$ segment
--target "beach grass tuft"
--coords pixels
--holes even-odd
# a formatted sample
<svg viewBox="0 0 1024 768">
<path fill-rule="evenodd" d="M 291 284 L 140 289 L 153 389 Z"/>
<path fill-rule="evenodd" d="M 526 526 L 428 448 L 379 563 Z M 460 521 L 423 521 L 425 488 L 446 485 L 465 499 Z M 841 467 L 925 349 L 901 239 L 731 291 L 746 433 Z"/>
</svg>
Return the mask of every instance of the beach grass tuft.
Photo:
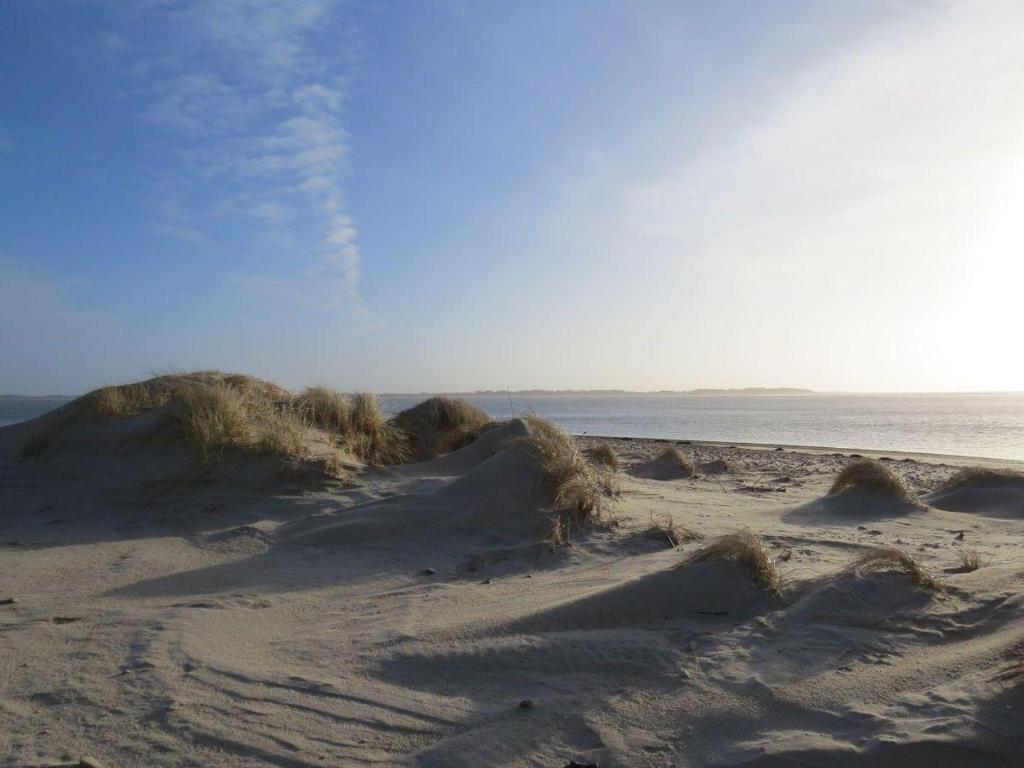
<svg viewBox="0 0 1024 768">
<path fill-rule="evenodd" d="M 911 500 L 911 494 L 903 480 L 884 465 L 872 459 L 861 459 L 848 465 L 839 473 L 828 492 L 829 495 L 835 495 L 851 489 L 864 491 L 897 500 Z"/>
<path fill-rule="evenodd" d="M 608 442 L 602 442 L 595 445 L 588 450 L 587 455 L 592 464 L 596 466 L 606 467 L 610 470 L 615 471 L 619 469 L 620 463 L 618 456 L 614 448 Z"/>
<path fill-rule="evenodd" d="M 572 534 L 588 523 L 600 519 L 607 510 L 607 498 L 615 493 L 615 485 L 601 470 L 591 465 L 581 453 L 572 437 L 551 423 L 535 415 L 524 416 L 529 429 L 528 435 L 515 441 L 526 445 L 536 458 L 546 485 L 552 497 L 551 522 L 548 539 L 552 545 L 560 545 L 568 541 Z"/>
<path fill-rule="evenodd" d="M 905 575 L 914 585 L 931 590 L 936 589 L 940 586 L 938 581 L 924 569 L 916 559 L 899 549 L 887 546 L 872 549 L 857 558 L 848 566 L 847 570 L 858 575 L 869 573 L 891 572 Z"/>
<path fill-rule="evenodd" d="M 470 444 L 484 431 L 495 424 L 485 411 L 465 399 L 435 396 L 421 402 L 397 414 L 394 419 L 395 425 L 405 435 L 411 456 L 416 460 L 423 461 L 428 460 Z"/>
<path fill-rule="evenodd" d="M 1024 473 L 1011 470 L 976 466 L 962 468 L 949 478 L 941 485 L 940 490 L 948 491 L 975 486 L 983 486 L 1004 485 L 1010 483 L 1024 482 Z"/>
<path fill-rule="evenodd" d="M 773 557 L 768 552 L 761 538 L 748 529 L 741 530 L 721 536 L 699 550 L 681 563 L 679 568 L 688 564 L 719 560 L 726 560 L 734 563 L 750 574 L 756 584 L 767 591 L 777 594 L 781 593 L 782 577 Z"/>
</svg>

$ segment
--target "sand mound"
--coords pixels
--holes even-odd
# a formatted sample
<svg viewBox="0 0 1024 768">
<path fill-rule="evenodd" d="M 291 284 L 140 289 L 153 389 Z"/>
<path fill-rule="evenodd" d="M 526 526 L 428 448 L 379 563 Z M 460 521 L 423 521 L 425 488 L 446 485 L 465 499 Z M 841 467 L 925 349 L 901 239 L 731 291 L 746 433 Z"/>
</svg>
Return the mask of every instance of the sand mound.
<svg viewBox="0 0 1024 768">
<path fill-rule="evenodd" d="M 470 535 L 504 541 L 526 538 L 536 540 L 544 537 L 551 526 L 549 508 L 553 499 L 545 488 L 543 474 L 535 458 L 525 444 L 516 444 L 488 458 L 465 474 L 433 491 L 367 503 L 336 513 L 317 516 L 285 525 L 276 533 L 279 541 L 327 546 L 420 539 L 425 541 L 435 537 L 447 538 L 455 534 Z"/>
<path fill-rule="evenodd" d="M 698 468 L 701 473 L 712 475 L 729 473 L 730 469 L 729 465 L 724 460 L 720 458 L 701 463 Z"/>
<path fill-rule="evenodd" d="M 498 424 L 482 433 L 480 437 L 468 445 L 431 461 L 405 468 L 407 472 L 418 475 L 451 476 L 463 474 L 506 448 L 515 440 L 525 437 L 529 434 L 529 428 L 523 419 L 517 418 L 510 421 Z"/>
<path fill-rule="evenodd" d="M 927 497 L 928 503 L 937 508 L 952 511 L 974 513 L 996 517 L 1024 517 L 1024 474 L 1005 470 L 997 470 L 971 467 L 961 470 L 942 485 L 939 490 Z"/>
<path fill-rule="evenodd" d="M 563 543 L 569 534 L 600 514 L 603 492 L 596 475 L 576 448 L 571 438 L 544 421 L 528 417 L 489 431 L 476 443 L 422 467 L 451 469 L 461 464 L 470 464 L 497 445 L 502 448 L 450 482 L 429 491 L 361 505 L 336 513 L 300 521 L 281 528 L 280 541 L 336 546 L 344 544 L 465 534 L 501 542 L 546 539 L 553 544 Z M 517 432 L 525 434 L 509 441 L 509 437 Z"/>
<path fill-rule="evenodd" d="M 587 457 L 594 465 L 605 467 L 614 471 L 619 469 L 620 463 L 618 456 L 613 447 L 608 442 L 603 442 L 594 446 L 587 451 Z"/>
<path fill-rule="evenodd" d="M 821 581 L 811 587 L 787 609 L 787 617 L 801 621 L 856 626 L 872 626 L 881 624 L 901 614 L 911 613 L 925 608 L 933 599 L 933 591 L 919 586 L 911 576 L 895 571 L 858 572 L 853 569 L 845 569 L 838 574 Z"/>
<path fill-rule="evenodd" d="M 692 462 L 681 454 L 677 448 L 667 448 L 657 456 L 649 460 L 636 465 L 629 472 L 636 477 L 658 480 L 672 480 L 692 477 L 696 471 Z"/>
<path fill-rule="evenodd" d="M 244 481 L 272 479 L 280 469 L 292 481 L 308 475 L 340 475 L 346 457 L 321 430 L 308 426 L 290 406 L 290 394 L 275 385 L 246 376 L 213 372 L 155 377 L 149 381 L 95 390 L 55 412 L 25 425 L 17 425 L 20 438 L 18 457 L 24 463 L 40 465 L 52 462 L 83 472 L 112 476 L 121 487 L 144 484 L 160 478 L 209 478 L 214 467 Z"/>
<path fill-rule="evenodd" d="M 844 522 L 858 522 L 904 516 L 921 512 L 925 507 L 915 499 L 901 478 L 879 462 L 871 460 L 861 460 L 850 464 L 839 473 L 826 496 L 794 509 L 785 515 L 787 522 L 804 523 L 819 521 Z"/>
<path fill-rule="evenodd" d="M 882 498 L 905 501 L 911 500 L 911 494 L 901 478 L 881 463 L 870 459 L 862 459 L 854 462 L 845 467 L 837 476 L 827 495 L 833 496 L 850 491 L 858 491 L 875 495 Z"/>
<path fill-rule="evenodd" d="M 432 397 L 401 412 L 394 417 L 394 424 L 406 435 L 412 460 L 422 462 L 464 447 L 476 440 L 483 432 L 494 424 L 486 412 L 466 400 L 443 397 Z"/>
<path fill-rule="evenodd" d="M 515 623 L 509 627 L 509 631 L 525 633 L 592 628 L 613 628 L 704 616 L 742 616 L 756 606 L 769 604 L 770 599 L 765 591 L 759 587 L 744 568 L 727 560 L 717 559 L 699 562 L 689 562 L 642 576 L 631 581 L 546 610 Z"/>
</svg>

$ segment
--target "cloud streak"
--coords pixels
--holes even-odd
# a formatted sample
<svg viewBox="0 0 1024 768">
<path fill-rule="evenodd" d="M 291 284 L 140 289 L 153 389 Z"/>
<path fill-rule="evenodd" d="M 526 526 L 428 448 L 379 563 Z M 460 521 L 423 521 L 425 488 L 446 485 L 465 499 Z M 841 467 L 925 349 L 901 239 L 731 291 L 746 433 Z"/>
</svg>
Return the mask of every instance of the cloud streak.
<svg viewBox="0 0 1024 768">
<path fill-rule="evenodd" d="M 265 260 L 267 269 L 236 276 L 236 284 L 266 291 L 268 300 L 299 299 L 307 306 L 364 315 L 359 286 L 361 269 L 356 228 L 347 210 L 344 180 L 350 151 L 349 137 L 341 122 L 350 84 L 344 55 L 324 55 L 314 41 L 327 28 L 342 32 L 337 5 L 333 0 L 221 0 L 211 3 L 149 4 L 146 21 L 165 31 L 165 44 L 142 55 L 141 46 L 123 42 L 104 50 L 127 61 L 136 81 L 134 96 L 141 100 L 143 118 L 163 130 L 174 148 L 174 171 L 159 170 L 157 212 L 162 216 L 161 230 L 193 243 L 208 242 L 211 230 L 234 218 L 258 227 L 262 235 L 252 238 L 253 250 Z"/>
</svg>

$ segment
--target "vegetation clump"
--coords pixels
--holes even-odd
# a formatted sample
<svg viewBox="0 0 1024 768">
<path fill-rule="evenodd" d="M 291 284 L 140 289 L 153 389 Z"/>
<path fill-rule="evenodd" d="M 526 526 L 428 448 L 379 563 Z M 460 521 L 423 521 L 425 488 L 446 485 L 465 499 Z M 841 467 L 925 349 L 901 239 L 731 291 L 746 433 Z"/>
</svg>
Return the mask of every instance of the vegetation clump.
<svg viewBox="0 0 1024 768">
<path fill-rule="evenodd" d="M 871 459 L 862 459 L 849 464 L 839 473 L 828 492 L 830 496 L 852 489 L 861 490 L 896 500 L 911 501 L 911 495 L 904 481 L 884 465 Z"/>
<path fill-rule="evenodd" d="M 977 570 L 982 567 L 984 563 L 981 553 L 974 547 L 964 547 L 959 552 L 960 565 L 954 572 L 963 573 L 972 572 Z"/>
<path fill-rule="evenodd" d="M 351 429 L 351 410 L 349 399 L 346 395 L 324 386 L 308 388 L 294 398 L 292 404 L 295 410 L 306 420 L 313 425 L 325 431 L 347 435 Z"/>
<path fill-rule="evenodd" d="M 467 400 L 437 396 L 423 401 L 397 414 L 394 419 L 395 426 L 402 432 L 407 441 L 411 457 L 416 460 L 425 461 L 465 446 L 477 439 L 481 433 L 495 424 L 487 413 Z"/>
<path fill-rule="evenodd" d="M 1024 483 L 1024 473 L 1011 470 L 981 467 L 963 467 L 943 483 L 940 490 L 949 491 L 974 486 L 986 486 L 1003 485 L 1017 483 Z"/>
<path fill-rule="evenodd" d="M 763 589 L 777 594 L 781 592 L 782 580 L 781 574 L 774 560 L 768 552 L 760 538 L 746 528 L 736 532 L 722 536 L 699 550 L 682 562 L 678 568 L 688 564 L 718 560 L 726 560 L 734 563 L 750 574 L 756 584 Z"/>
<path fill-rule="evenodd" d="M 613 471 L 618 470 L 620 466 L 620 462 L 617 454 L 614 448 L 608 442 L 601 442 L 590 448 L 587 454 L 589 459 L 594 465 L 605 467 Z"/>
<path fill-rule="evenodd" d="M 696 468 L 692 461 L 682 454 L 677 447 L 667 447 L 659 454 L 656 459 L 659 463 L 670 465 L 678 469 L 681 476 L 690 477 L 696 473 Z"/>
<path fill-rule="evenodd" d="M 607 473 L 589 463 L 579 450 L 572 437 L 546 420 L 533 415 L 524 417 L 530 433 L 516 441 L 526 445 L 536 459 L 546 486 L 552 497 L 551 518 L 548 540 L 553 545 L 563 545 L 572 534 L 588 523 L 600 519 L 606 511 L 607 498 L 615 493 L 614 481 L 605 476 Z"/>
<path fill-rule="evenodd" d="M 384 414 L 377 396 L 368 393 L 344 394 L 323 386 L 307 388 L 291 401 L 291 408 L 308 423 L 335 436 L 342 445 L 364 463 L 381 465 L 402 463 L 408 458 L 407 440 L 394 421 Z"/>
<path fill-rule="evenodd" d="M 347 447 L 361 460 L 369 464 L 382 465 L 403 463 L 408 457 L 407 442 L 403 434 L 393 421 L 384 415 L 377 396 L 369 393 L 355 393 L 350 399 L 350 430 L 347 436 Z"/>
<path fill-rule="evenodd" d="M 863 554 L 848 566 L 848 570 L 857 575 L 868 573 L 893 572 L 905 575 L 914 585 L 928 589 L 935 589 L 939 588 L 939 582 L 924 569 L 916 559 L 895 547 L 878 547 Z"/>
<path fill-rule="evenodd" d="M 671 549 L 677 547 L 684 543 L 701 539 L 701 534 L 689 528 L 677 524 L 671 514 L 666 512 L 661 516 L 656 518 L 652 510 L 650 524 L 645 533 L 646 538 L 661 541 L 665 541 Z"/>
</svg>

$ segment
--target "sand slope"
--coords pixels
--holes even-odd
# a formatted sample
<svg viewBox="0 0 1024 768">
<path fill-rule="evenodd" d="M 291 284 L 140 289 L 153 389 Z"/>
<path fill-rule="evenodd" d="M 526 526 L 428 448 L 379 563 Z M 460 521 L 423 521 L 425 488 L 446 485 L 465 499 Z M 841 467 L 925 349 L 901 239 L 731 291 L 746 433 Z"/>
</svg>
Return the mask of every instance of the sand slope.
<svg viewBox="0 0 1024 768">
<path fill-rule="evenodd" d="M 564 766 L 571 760 L 608 766 L 1016 766 L 1024 761 L 1024 519 L 982 496 L 958 510 L 933 493 L 955 468 L 935 458 L 890 462 L 922 503 L 910 509 L 875 503 L 857 492 L 829 498 L 825 491 L 848 458 L 826 452 L 695 445 L 679 447 L 696 466 L 721 459 L 729 471 L 676 481 L 631 476 L 629 468 L 650 460 L 664 447 L 649 441 L 613 441 L 624 464 L 616 526 L 593 529 L 556 553 L 539 544 L 546 518 L 544 493 L 528 453 L 507 441 L 524 429 L 514 423 L 451 455 L 420 465 L 359 471 L 346 481 L 302 485 L 260 474 L 245 461 L 202 475 L 190 474 L 188 457 L 131 448 L 98 432 L 39 463 L 14 460 L 25 426 L 0 429 L 0 597 L 18 600 L 0 607 L 0 766 L 56 764 L 90 754 L 112 766 Z M 711 537 L 746 526 L 762 536 L 785 578 L 781 597 L 763 592 L 732 562 L 683 563 L 704 541 L 673 548 L 645 533 L 654 513 Z M 916 556 L 944 584 L 926 591 L 898 573 L 854 573 L 846 567 L 857 555 L 884 543 Z M 965 548 L 977 547 L 986 564 L 976 572 L 953 573 Z"/>
</svg>

